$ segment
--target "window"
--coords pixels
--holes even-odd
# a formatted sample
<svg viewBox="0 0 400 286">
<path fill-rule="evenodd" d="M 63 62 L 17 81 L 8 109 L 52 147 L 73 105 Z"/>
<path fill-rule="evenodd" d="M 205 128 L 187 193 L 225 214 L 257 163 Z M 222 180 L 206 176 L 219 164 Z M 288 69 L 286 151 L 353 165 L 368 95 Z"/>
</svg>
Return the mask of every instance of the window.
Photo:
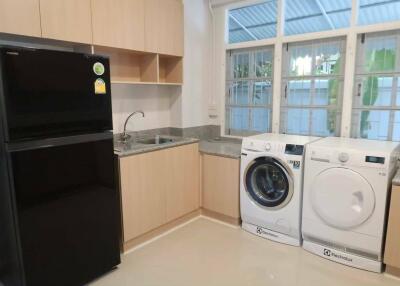
<svg viewBox="0 0 400 286">
<path fill-rule="evenodd" d="M 228 51 L 227 60 L 227 88 L 226 107 L 225 135 L 244 136 L 260 133 L 270 132 L 271 126 L 272 83 L 273 69 L 273 48 L 252 49 Z"/>
<path fill-rule="evenodd" d="M 302 43 L 290 44 L 286 45 L 286 50 L 284 55 L 283 78 L 283 89 L 281 103 L 281 133 L 292 134 L 322 136 L 338 136 L 340 131 L 340 122 L 343 88 L 343 79 L 345 48 L 345 40 L 341 39 L 317 41 Z"/>
<path fill-rule="evenodd" d="M 359 0 L 359 14 L 358 23 L 361 25 L 365 25 L 386 22 L 400 20 L 400 0 Z"/>
<path fill-rule="evenodd" d="M 360 35 L 357 51 L 357 62 L 355 82 L 355 89 L 353 103 L 352 132 L 352 136 L 370 139 L 400 141 L 400 65 L 398 60 L 400 41 L 400 32 L 393 32 L 391 33 Z"/>
<path fill-rule="evenodd" d="M 234 43 L 258 40 L 276 37 L 277 11 L 277 0 L 261 2 L 260 4 L 253 5 L 228 11 L 229 25 L 229 43 Z"/>
<path fill-rule="evenodd" d="M 341 28 L 349 27 L 350 23 L 352 0 L 301 0 L 303 1 L 295 0 L 285 0 L 285 35 L 290 35 L 321 31 L 338 29 Z"/>
</svg>

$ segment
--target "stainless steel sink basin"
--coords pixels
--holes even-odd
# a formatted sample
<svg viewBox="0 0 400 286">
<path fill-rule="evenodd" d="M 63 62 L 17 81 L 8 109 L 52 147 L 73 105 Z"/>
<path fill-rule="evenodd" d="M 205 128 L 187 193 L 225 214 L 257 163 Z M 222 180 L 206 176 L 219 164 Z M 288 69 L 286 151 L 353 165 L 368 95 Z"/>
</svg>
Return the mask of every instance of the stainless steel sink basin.
<svg viewBox="0 0 400 286">
<path fill-rule="evenodd" d="M 143 149 L 146 146 L 151 147 L 155 147 L 157 146 L 170 144 L 178 141 L 182 139 L 178 137 L 176 137 L 176 138 L 168 136 L 156 135 L 155 136 L 143 138 L 142 139 L 138 138 L 136 138 L 133 136 L 125 140 L 121 140 L 120 138 L 114 141 L 114 150 L 117 152 L 129 152 L 135 150 Z"/>
<path fill-rule="evenodd" d="M 152 138 L 149 138 L 135 141 L 139 144 L 152 145 L 157 145 L 169 143 L 173 143 L 175 140 L 171 138 L 169 138 L 158 136 L 156 136 Z"/>
</svg>

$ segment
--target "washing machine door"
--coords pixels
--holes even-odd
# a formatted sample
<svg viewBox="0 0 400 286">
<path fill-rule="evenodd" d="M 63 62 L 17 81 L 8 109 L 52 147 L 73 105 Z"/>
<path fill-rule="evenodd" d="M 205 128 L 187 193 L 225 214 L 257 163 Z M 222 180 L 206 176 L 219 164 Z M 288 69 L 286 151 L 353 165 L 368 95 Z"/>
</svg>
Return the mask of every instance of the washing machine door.
<svg viewBox="0 0 400 286">
<path fill-rule="evenodd" d="M 348 230 L 358 227 L 368 220 L 373 213 L 375 208 L 375 195 L 371 186 L 367 180 L 357 172 L 346 168 L 335 167 L 325 170 L 316 176 L 311 187 L 311 196 L 310 196 L 312 207 L 316 214 L 327 224 L 335 228 Z"/>
<path fill-rule="evenodd" d="M 277 159 L 269 157 L 262 157 L 254 160 L 249 164 L 244 174 L 245 187 L 248 195 L 255 203 L 265 208 L 272 209 L 278 209 L 282 208 L 289 203 L 293 195 L 293 177 L 290 172 L 289 169 L 285 168 L 284 163 Z"/>
</svg>

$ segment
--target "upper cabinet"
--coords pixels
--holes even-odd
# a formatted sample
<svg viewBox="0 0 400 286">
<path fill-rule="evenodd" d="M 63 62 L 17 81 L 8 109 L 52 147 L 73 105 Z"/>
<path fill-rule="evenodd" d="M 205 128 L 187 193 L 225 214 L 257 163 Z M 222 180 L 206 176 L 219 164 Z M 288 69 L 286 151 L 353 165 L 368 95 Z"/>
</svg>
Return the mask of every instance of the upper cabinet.
<svg viewBox="0 0 400 286">
<path fill-rule="evenodd" d="M 92 41 L 91 16 L 91 5 L 90 0 L 40 0 L 40 7 L 42 31 L 42 37 L 47 38 L 82 43 L 90 44 Z"/>
<path fill-rule="evenodd" d="M 143 4 L 149 0 L 92 0 L 92 14 L 93 36 L 93 44 L 96 45 L 111 47 L 140 51 L 144 51 L 144 35 L 145 31 L 144 26 L 144 10 L 145 4 Z"/>
<path fill-rule="evenodd" d="M 39 37 L 41 36 L 40 15 L 39 0 L 0 0 L 0 32 L 14 34 Z"/>
<path fill-rule="evenodd" d="M 183 56 L 184 42 L 183 18 L 184 16 L 183 5 L 181 0 L 145 0 L 145 50 L 148 52 L 160 53 L 161 54 L 177 56 Z"/>
</svg>

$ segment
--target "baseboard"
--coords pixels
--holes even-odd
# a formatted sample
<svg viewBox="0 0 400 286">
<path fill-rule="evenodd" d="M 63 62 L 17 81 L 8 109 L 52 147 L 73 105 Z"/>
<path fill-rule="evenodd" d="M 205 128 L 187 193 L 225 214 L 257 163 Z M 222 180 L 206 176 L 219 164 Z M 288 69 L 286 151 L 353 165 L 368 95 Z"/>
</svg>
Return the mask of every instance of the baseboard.
<svg viewBox="0 0 400 286">
<path fill-rule="evenodd" d="M 400 278 L 400 268 L 395 267 L 387 265 L 386 264 L 386 268 L 385 272 L 390 275 L 394 276 L 398 278 Z"/>
<path fill-rule="evenodd" d="M 173 229 L 178 227 L 183 224 L 201 215 L 201 209 L 198 209 L 194 211 L 179 218 L 159 227 L 127 242 L 124 243 L 123 248 L 124 253 L 125 253 L 133 249 L 138 246 L 147 242 L 157 237 L 162 235 L 167 232 Z"/>
<path fill-rule="evenodd" d="M 200 208 L 175 220 L 168 223 L 146 233 L 131 240 L 124 243 L 123 246 L 123 252 L 126 253 L 131 251 L 138 247 L 166 234 L 173 230 L 198 217 L 201 215 L 207 217 L 232 225 L 237 226 L 241 225 L 241 218 L 235 218 L 222 214 L 212 211 L 206 209 Z"/>
<path fill-rule="evenodd" d="M 202 208 L 201 211 L 201 215 L 205 216 L 221 221 L 232 225 L 239 226 L 241 225 L 241 219 L 232 217 L 222 214 L 206 209 Z"/>
</svg>

